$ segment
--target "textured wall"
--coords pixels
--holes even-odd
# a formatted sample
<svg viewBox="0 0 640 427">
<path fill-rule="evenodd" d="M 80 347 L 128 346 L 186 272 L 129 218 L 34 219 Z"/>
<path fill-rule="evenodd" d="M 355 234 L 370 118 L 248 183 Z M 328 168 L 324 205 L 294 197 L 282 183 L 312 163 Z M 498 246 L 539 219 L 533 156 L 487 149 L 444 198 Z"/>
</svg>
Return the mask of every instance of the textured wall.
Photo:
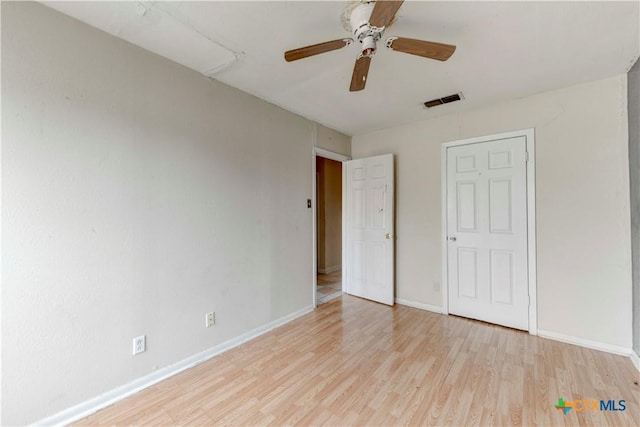
<svg viewBox="0 0 640 427">
<path fill-rule="evenodd" d="M 545 93 L 481 109 L 352 137 L 352 157 L 357 158 L 390 152 L 396 155 L 397 290 L 398 298 L 438 306 L 442 306 L 442 294 L 433 283 L 441 281 L 441 143 L 455 140 L 535 127 L 536 155 L 538 322 L 539 329 L 623 347 L 631 349 L 631 275 L 627 95 L 626 76 L 622 75 L 590 83 Z"/>
<path fill-rule="evenodd" d="M 628 106 L 629 128 L 629 159 L 631 208 L 631 236 L 633 260 L 633 344 L 636 353 L 640 355 L 640 61 L 637 61 L 628 74 Z"/>
<path fill-rule="evenodd" d="M 193 355 L 312 304 L 312 211 L 305 206 L 311 195 L 312 145 L 319 140 L 315 124 L 113 37 L 38 4 L 2 2 L 2 226 L 3 233 L 2 334 L 2 425 L 13 425 L 33 422 Z M 132 338 L 146 333 L 148 351 L 135 357 L 131 356 Z M 216 311 L 216 327 L 204 328 L 204 313 Z"/>
</svg>

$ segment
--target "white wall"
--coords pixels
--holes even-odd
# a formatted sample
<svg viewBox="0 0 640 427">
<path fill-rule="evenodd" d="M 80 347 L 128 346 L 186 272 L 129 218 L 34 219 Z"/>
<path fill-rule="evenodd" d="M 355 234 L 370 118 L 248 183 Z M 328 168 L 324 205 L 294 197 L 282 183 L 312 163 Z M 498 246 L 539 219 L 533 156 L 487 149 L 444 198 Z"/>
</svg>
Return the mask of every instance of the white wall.
<svg viewBox="0 0 640 427">
<path fill-rule="evenodd" d="M 637 354 L 640 355 L 640 61 L 637 61 L 628 73 L 628 90 L 629 146 L 630 192 L 631 212 L 631 227 L 633 286 L 633 347 Z"/>
<path fill-rule="evenodd" d="M 435 290 L 434 282 L 441 280 L 441 193 L 440 144 L 448 141 L 535 127 L 536 155 L 538 322 L 539 329 L 624 347 L 631 348 L 631 286 L 628 147 L 626 76 L 622 75 L 582 85 L 545 93 L 475 111 L 452 115 L 353 137 L 352 152 L 354 159 L 390 152 L 396 154 L 397 297 L 414 302 L 442 306 L 442 294 Z"/>
<path fill-rule="evenodd" d="M 38 4 L 2 2 L 2 233 L 2 425 L 30 423 L 148 374 L 312 304 L 312 211 L 305 206 L 311 195 L 312 145 L 326 146 L 313 123 L 99 31 Z M 146 333 L 148 352 L 132 357 L 132 338 Z M 216 327 L 204 328 L 204 313 L 216 311 Z"/>
<path fill-rule="evenodd" d="M 347 156 L 351 156 L 351 137 L 347 136 L 325 126 L 318 124 L 316 126 L 316 141 L 315 146 L 340 154 Z"/>
</svg>

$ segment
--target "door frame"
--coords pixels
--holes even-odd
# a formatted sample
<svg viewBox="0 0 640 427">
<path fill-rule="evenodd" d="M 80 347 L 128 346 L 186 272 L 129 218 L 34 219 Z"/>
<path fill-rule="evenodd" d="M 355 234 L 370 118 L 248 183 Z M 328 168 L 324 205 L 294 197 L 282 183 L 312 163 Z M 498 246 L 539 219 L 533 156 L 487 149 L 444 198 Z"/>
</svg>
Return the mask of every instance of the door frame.
<svg viewBox="0 0 640 427">
<path fill-rule="evenodd" d="M 448 296 L 448 257 L 447 234 L 448 225 L 447 218 L 447 149 L 452 147 L 486 142 L 517 137 L 525 137 L 527 157 L 526 166 L 527 216 L 527 255 L 528 277 L 529 309 L 528 317 L 529 323 L 529 333 L 537 336 L 537 279 L 536 272 L 537 268 L 536 253 L 536 220 L 535 215 L 536 211 L 535 190 L 535 135 L 534 128 L 527 129 L 446 142 L 441 144 L 441 200 L 442 222 L 441 238 L 442 258 L 442 311 L 444 315 L 449 315 Z"/>
<path fill-rule="evenodd" d="M 342 224 L 345 224 L 345 191 L 346 183 L 344 171 L 344 162 L 350 160 L 351 157 L 313 146 L 312 151 L 312 269 L 312 302 L 314 309 L 317 307 L 317 218 L 317 205 L 316 158 L 319 157 L 337 161 L 342 163 Z M 342 271 L 343 277 L 346 266 L 345 242 L 346 236 L 344 227 L 342 227 Z M 342 291 L 345 292 L 345 282 L 343 278 L 342 282 Z"/>
</svg>

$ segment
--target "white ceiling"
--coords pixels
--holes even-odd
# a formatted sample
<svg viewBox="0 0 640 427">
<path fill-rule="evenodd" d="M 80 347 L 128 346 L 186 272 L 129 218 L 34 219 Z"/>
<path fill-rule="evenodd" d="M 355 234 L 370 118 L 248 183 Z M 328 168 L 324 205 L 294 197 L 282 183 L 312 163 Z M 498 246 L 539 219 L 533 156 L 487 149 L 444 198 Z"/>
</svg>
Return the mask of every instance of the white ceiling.
<svg viewBox="0 0 640 427">
<path fill-rule="evenodd" d="M 640 52 L 640 2 L 464 2 L 406 1 L 399 11 L 397 21 L 385 31 L 384 38 L 395 35 L 457 45 L 457 50 L 446 63 L 392 51 L 381 46 L 372 62 L 366 90 L 353 93 L 348 91 L 353 65 L 358 53 L 358 43 L 343 49 L 290 63 L 284 62 L 283 51 L 348 36 L 339 19 L 348 2 L 318 1 L 292 1 L 110 2 L 45 2 L 48 6 L 279 106 L 342 132 L 353 135 L 529 95 L 624 73 L 633 65 Z M 463 91 L 464 101 L 427 110 L 421 105 L 424 101 L 452 94 Z"/>
</svg>

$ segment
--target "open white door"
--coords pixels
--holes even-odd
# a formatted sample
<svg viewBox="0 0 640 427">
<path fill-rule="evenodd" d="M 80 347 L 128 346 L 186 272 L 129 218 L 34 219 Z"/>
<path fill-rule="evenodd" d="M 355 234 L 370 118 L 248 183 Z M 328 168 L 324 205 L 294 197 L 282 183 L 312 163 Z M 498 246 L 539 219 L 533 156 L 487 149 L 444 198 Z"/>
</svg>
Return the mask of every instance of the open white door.
<svg viewBox="0 0 640 427">
<path fill-rule="evenodd" d="M 393 154 L 388 154 L 373 157 L 343 162 L 343 176 L 346 181 L 345 202 L 346 261 L 344 278 L 347 293 L 389 305 L 394 305 L 394 181 Z"/>
</svg>

